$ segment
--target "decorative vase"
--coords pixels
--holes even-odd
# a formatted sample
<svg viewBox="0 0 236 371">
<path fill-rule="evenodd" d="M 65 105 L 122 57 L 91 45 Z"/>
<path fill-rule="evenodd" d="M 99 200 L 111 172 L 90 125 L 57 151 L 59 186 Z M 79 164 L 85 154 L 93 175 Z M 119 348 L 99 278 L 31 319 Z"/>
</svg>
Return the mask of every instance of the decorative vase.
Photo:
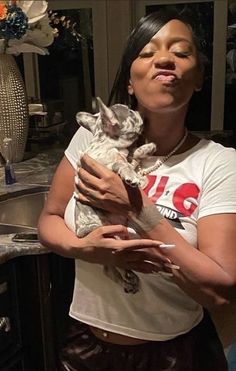
<svg viewBox="0 0 236 371">
<path fill-rule="evenodd" d="M 13 56 L 11 55 L 1 53 L 0 56 L 0 151 L 3 158 L 4 156 L 3 140 L 7 137 L 12 139 L 11 146 L 11 162 L 18 162 L 22 161 L 26 144 L 29 124 L 28 113 L 28 105 L 25 87 L 20 71 Z"/>
</svg>

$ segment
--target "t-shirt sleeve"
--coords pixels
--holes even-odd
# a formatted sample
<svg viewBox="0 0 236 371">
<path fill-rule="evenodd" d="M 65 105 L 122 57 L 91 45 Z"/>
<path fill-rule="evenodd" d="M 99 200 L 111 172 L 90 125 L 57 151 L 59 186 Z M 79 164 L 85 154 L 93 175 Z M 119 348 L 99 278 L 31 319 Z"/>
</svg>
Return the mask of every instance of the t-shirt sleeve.
<svg viewBox="0 0 236 371">
<path fill-rule="evenodd" d="M 225 149 L 215 154 L 211 158 L 205 165 L 201 197 L 199 206 L 199 217 L 221 213 L 236 213 L 236 150 L 229 148 L 225 148 Z"/>
<path fill-rule="evenodd" d="M 69 145 L 65 151 L 65 155 L 75 169 L 77 167 L 77 163 L 80 156 L 81 152 L 85 151 L 89 145 L 91 141 L 93 136 L 92 133 L 83 127 L 80 127 L 75 134 L 72 139 Z"/>
</svg>

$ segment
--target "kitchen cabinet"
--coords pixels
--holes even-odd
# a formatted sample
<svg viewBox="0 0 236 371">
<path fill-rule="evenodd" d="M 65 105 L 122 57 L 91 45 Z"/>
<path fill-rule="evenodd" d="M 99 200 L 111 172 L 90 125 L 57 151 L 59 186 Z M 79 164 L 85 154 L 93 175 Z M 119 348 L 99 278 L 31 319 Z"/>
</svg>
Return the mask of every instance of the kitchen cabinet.
<svg viewBox="0 0 236 371">
<path fill-rule="evenodd" d="M 16 286 L 16 274 L 14 264 L 8 263 L 0 266 L 0 370 L 24 370 L 25 364 L 22 348 L 22 338 L 20 328 L 19 313 L 18 298 Z"/>
<path fill-rule="evenodd" d="M 56 359 L 59 348 L 65 334 L 66 325 L 68 317 L 68 311 L 73 288 L 74 264 L 72 260 L 61 258 L 53 254 L 47 254 L 43 255 L 34 255 L 17 257 L 5 263 L 0 265 L 0 371 L 56 371 Z"/>
</svg>

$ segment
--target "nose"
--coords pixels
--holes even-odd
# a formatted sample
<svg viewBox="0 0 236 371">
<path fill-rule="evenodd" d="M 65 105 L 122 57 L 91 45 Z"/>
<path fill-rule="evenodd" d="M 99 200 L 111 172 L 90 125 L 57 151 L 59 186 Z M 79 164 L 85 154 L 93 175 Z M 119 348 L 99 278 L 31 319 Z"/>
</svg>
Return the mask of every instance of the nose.
<svg viewBox="0 0 236 371">
<path fill-rule="evenodd" d="M 154 63 L 155 67 L 162 68 L 168 68 L 172 69 L 175 68 L 175 63 L 173 55 L 167 51 L 159 51 L 155 53 L 154 59 Z"/>
</svg>

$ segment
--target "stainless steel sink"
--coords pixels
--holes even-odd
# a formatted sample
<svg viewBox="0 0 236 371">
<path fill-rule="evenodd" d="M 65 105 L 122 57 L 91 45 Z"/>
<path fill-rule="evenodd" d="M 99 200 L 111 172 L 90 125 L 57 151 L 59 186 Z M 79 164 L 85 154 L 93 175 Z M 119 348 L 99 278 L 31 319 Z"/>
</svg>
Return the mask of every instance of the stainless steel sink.
<svg viewBox="0 0 236 371">
<path fill-rule="evenodd" d="M 22 232 L 32 232 L 36 230 L 39 217 L 47 196 L 48 190 L 43 188 L 39 189 L 35 189 L 24 191 L 25 193 L 20 192 L 13 195 L 9 198 L 4 200 L 0 200 L 0 235 L 5 234 L 15 233 Z"/>
</svg>

